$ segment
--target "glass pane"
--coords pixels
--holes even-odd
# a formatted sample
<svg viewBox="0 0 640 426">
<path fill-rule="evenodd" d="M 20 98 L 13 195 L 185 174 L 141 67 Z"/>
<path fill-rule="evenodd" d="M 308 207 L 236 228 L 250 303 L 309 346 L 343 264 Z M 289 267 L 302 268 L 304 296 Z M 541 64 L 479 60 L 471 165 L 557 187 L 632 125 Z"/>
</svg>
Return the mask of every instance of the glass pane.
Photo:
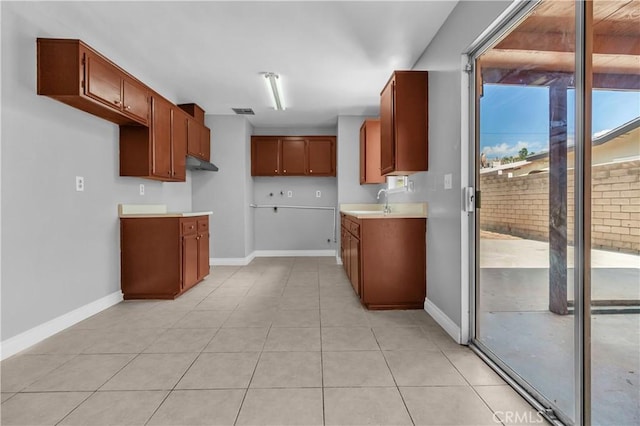
<svg viewBox="0 0 640 426">
<path fill-rule="evenodd" d="M 592 425 L 640 425 L 640 168 L 640 2 L 594 1 L 593 107 L 592 116 L 592 209 L 591 218 L 592 232 L 591 309 Z"/>
<path fill-rule="evenodd" d="M 563 420 L 574 420 L 574 340 L 573 293 L 573 168 L 574 126 L 572 125 L 575 49 L 575 11 L 573 2 L 543 1 L 495 45 L 478 58 L 477 106 L 479 127 L 477 136 L 479 173 L 477 185 L 481 193 L 478 224 L 479 239 L 476 305 L 476 339 L 511 370 L 515 378 L 547 401 Z"/>
</svg>

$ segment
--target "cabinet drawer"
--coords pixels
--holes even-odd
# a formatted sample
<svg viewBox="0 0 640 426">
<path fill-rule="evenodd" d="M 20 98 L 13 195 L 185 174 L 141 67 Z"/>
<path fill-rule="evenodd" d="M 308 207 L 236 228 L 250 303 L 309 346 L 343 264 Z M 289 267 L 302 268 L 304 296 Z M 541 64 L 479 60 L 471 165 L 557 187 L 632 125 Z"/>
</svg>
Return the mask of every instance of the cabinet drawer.
<svg viewBox="0 0 640 426">
<path fill-rule="evenodd" d="M 354 222 L 350 222 L 350 232 L 355 236 L 359 238 L 360 236 L 360 226 L 359 224 Z"/>
<path fill-rule="evenodd" d="M 187 235 L 196 234 L 197 230 L 197 221 L 195 220 L 183 220 L 182 222 L 181 220 L 182 231 L 182 235 Z"/>
<path fill-rule="evenodd" d="M 208 232 L 209 228 L 209 223 L 207 218 L 203 219 L 201 219 L 197 220 L 197 228 L 198 232 Z"/>
</svg>

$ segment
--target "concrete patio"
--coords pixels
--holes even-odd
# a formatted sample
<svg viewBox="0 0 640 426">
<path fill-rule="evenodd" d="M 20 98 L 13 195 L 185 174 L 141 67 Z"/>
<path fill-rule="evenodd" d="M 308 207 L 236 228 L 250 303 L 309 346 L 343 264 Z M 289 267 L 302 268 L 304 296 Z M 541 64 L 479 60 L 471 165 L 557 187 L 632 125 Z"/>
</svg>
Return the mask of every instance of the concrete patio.
<svg viewBox="0 0 640 426">
<path fill-rule="evenodd" d="M 548 310 L 548 278 L 549 256 L 547 243 L 483 233 L 480 245 L 479 339 L 512 368 L 526 381 L 555 403 L 564 412 L 573 418 L 574 402 L 574 315 L 555 315 Z M 635 425 L 640 423 L 640 379 L 640 314 L 624 312 L 616 314 L 592 314 L 592 392 L 593 424 L 610 425 Z M 597 250 L 592 251 L 592 300 L 624 302 L 630 304 L 640 299 L 640 256 Z M 573 251 L 571 246 L 568 251 L 568 299 L 573 301 Z"/>
</svg>

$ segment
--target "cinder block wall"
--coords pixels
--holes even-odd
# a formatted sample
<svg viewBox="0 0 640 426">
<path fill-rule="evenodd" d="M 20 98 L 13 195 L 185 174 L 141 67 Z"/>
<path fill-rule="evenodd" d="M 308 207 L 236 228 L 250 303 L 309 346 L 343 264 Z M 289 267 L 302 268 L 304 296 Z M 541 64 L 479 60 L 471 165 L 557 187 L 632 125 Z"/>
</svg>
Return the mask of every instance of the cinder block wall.
<svg viewBox="0 0 640 426">
<path fill-rule="evenodd" d="M 626 162 L 602 164 L 592 167 L 592 247 L 596 248 L 640 254 L 640 160 Z M 529 239 L 548 241 L 548 194 L 549 176 L 547 172 L 508 178 L 507 172 L 501 175 L 494 173 L 481 174 L 482 206 L 479 211 L 481 229 L 513 235 Z M 574 208 L 574 172 L 571 168 L 568 172 L 568 190 L 567 227 L 569 243 L 573 244 Z"/>
</svg>

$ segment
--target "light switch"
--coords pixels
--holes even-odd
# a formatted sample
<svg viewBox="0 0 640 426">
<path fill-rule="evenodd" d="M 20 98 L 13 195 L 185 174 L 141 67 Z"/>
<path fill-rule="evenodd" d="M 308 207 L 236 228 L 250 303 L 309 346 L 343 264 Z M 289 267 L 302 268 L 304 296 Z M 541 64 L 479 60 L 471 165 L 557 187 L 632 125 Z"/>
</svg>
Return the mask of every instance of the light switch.
<svg viewBox="0 0 640 426">
<path fill-rule="evenodd" d="M 320 198 L 321 196 L 321 191 L 317 190 L 319 191 L 316 191 L 316 198 Z"/>
<path fill-rule="evenodd" d="M 444 175 L 444 189 L 452 189 L 452 174 L 449 173 Z"/>
<path fill-rule="evenodd" d="M 139 187 L 139 193 L 140 195 L 144 195 L 145 193 L 145 188 L 144 184 L 140 184 Z"/>
<path fill-rule="evenodd" d="M 293 192 L 290 190 L 288 191 L 287 192 L 287 197 L 290 198 L 293 196 Z"/>
</svg>

